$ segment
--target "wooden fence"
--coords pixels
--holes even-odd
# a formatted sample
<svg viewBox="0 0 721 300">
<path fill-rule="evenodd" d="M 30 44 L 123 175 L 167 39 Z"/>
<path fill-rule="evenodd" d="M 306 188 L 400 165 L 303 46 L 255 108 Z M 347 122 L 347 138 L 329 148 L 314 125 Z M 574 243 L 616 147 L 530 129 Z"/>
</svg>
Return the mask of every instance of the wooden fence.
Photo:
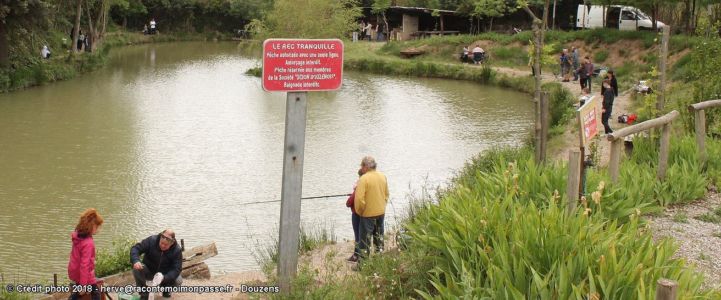
<svg viewBox="0 0 721 300">
<path fill-rule="evenodd" d="M 706 130 L 705 109 L 716 107 L 721 107 L 721 99 L 719 100 L 712 100 L 689 105 L 688 108 L 690 112 L 695 114 L 695 126 L 696 140 L 698 148 L 699 157 L 699 161 L 702 167 L 704 167 L 706 162 L 707 157 L 705 148 Z"/>
<path fill-rule="evenodd" d="M 664 179 L 668 163 L 668 157 L 670 145 L 671 122 L 679 116 L 679 112 L 675 110 L 666 115 L 618 130 L 608 135 L 607 138 L 611 143 L 611 148 L 609 164 L 609 173 L 612 182 L 617 182 L 619 175 L 620 160 L 624 137 L 654 128 L 662 127 L 659 161 L 657 177 L 660 181 Z"/>
</svg>

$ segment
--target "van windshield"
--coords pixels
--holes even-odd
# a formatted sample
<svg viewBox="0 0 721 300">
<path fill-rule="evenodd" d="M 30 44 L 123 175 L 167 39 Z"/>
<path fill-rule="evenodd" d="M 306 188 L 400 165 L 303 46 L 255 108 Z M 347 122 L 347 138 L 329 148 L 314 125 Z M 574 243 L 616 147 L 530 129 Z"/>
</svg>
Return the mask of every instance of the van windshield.
<svg viewBox="0 0 721 300">
<path fill-rule="evenodd" d="M 651 18 L 643 12 L 637 9 L 634 10 L 639 20 L 648 20 Z"/>
</svg>

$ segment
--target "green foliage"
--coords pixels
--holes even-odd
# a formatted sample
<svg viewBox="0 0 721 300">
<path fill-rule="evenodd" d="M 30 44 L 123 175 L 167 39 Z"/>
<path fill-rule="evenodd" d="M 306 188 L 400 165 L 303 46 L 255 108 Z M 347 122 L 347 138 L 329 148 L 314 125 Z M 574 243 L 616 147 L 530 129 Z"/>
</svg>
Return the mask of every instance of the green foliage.
<svg viewBox="0 0 721 300">
<path fill-rule="evenodd" d="M 524 65 L 527 61 L 529 54 L 523 47 L 512 47 L 498 46 L 500 47 L 495 47 L 489 50 L 491 56 L 494 60 L 507 62 L 511 65 Z"/>
<path fill-rule="evenodd" d="M 298 253 L 302 255 L 328 244 L 335 244 L 337 240 L 337 236 L 332 228 L 328 228 L 323 224 L 316 226 L 308 227 L 307 225 L 301 224 L 299 239 Z M 271 244 L 263 245 L 256 245 L 256 250 L 253 254 L 256 261 L 266 275 L 271 275 L 278 262 L 279 248 L 279 239 L 275 238 Z"/>
<path fill-rule="evenodd" d="M 515 163 L 496 157 L 485 157 L 498 164 L 488 165 L 483 162 L 471 177 L 457 179 L 455 188 L 448 192 L 438 205 L 430 206 L 406 226 L 411 239 L 409 249 L 422 249 L 434 267 L 427 273 L 433 288 L 420 287 L 419 292 L 426 298 L 462 298 L 475 297 L 496 299 L 517 298 L 562 299 L 577 298 L 596 293 L 602 299 L 653 299 L 655 283 L 661 277 L 674 278 L 682 287 L 683 297 L 705 295 L 700 289 L 701 278 L 690 271 L 683 262 L 672 258 L 675 248 L 669 241 L 653 242 L 650 235 L 642 230 L 638 218 L 640 211 L 634 209 L 623 224 L 616 221 L 605 207 L 613 200 L 600 186 L 598 201 L 587 201 L 580 211 L 569 216 L 565 213 L 563 197 L 555 195 L 554 190 L 563 190 L 565 181 L 563 168 L 534 166 L 529 157 Z M 507 157 L 517 156 L 506 152 L 495 152 Z M 474 169 L 467 169 L 464 174 L 473 174 Z M 529 156 L 530 151 L 522 150 Z"/>
<path fill-rule="evenodd" d="M 684 213 L 683 212 L 679 212 L 679 213 L 674 214 L 673 219 L 674 222 L 679 223 L 688 223 L 688 216 Z"/>
<path fill-rule="evenodd" d="M 130 249 L 137 242 L 129 238 L 121 238 L 113 241 L 110 248 L 99 249 L 97 252 L 95 269 L 96 277 L 102 277 L 130 270 L 132 266 L 130 260 Z"/>
<path fill-rule="evenodd" d="M 609 55 L 608 51 L 606 50 L 598 50 L 594 55 L 594 61 L 598 63 L 602 63 L 606 61 Z"/>
<path fill-rule="evenodd" d="M 267 14 L 263 25 L 268 31 L 261 32 L 259 38 L 263 39 L 272 37 L 281 38 L 336 38 L 347 39 L 349 35 L 357 26 L 356 19 L 362 15 L 356 0 L 276 0 L 272 10 Z"/>
<path fill-rule="evenodd" d="M 262 68 L 260 67 L 254 67 L 249 69 L 244 73 L 247 75 L 253 76 L 256 77 L 261 77 L 262 75 Z"/>
<path fill-rule="evenodd" d="M 547 83 L 542 86 L 542 90 L 549 92 L 550 108 L 550 123 L 551 127 L 564 126 L 575 116 L 574 112 L 575 112 L 573 105 L 576 100 L 568 89 L 564 88 L 561 84 L 555 82 L 553 83 Z"/>
</svg>

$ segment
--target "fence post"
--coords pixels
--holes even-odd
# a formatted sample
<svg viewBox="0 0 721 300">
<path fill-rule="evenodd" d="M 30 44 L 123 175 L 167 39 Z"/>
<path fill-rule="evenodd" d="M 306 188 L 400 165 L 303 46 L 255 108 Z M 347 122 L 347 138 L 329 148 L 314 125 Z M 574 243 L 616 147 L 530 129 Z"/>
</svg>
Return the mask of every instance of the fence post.
<svg viewBox="0 0 721 300">
<path fill-rule="evenodd" d="M 622 139 L 619 138 L 612 141 L 611 144 L 609 164 L 608 166 L 610 178 L 611 178 L 611 182 L 616 183 L 619 177 L 620 159 L 622 149 L 621 147 L 623 143 Z"/>
<path fill-rule="evenodd" d="M 568 205 L 567 206 L 567 214 L 570 215 L 576 208 L 579 198 L 579 189 L 581 177 L 581 167 L 582 161 L 581 154 L 579 150 L 570 150 L 569 153 L 568 169 L 567 188 Z"/>
<path fill-rule="evenodd" d="M 705 140 L 706 136 L 705 125 L 706 124 L 705 117 L 705 110 L 701 109 L 695 111 L 695 124 L 696 140 L 698 148 L 699 160 L 701 166 L 704 167 L 706 162 Z"/>
<path fill-rule="evenodd" d="M 670 147 L 670 134 L 671 128 L 670 123 L 663 125 L 661 135 L 659 157 L 659 163 L 657 173 L 657 178 L 660 180 L 664 180 L 665 176 L 668 165 L 668 159 Z"/>
<path fill-rule="evenodd" d="M 656 108 L 657 108 L 659 114 L 663 113 L 664 108 L 665 104 L 666 84 L 666 75 L 667 63 L 668 51 L 670 35 L 670 26 L 668 25 L 663 28 L 663 30 L 660 50 L 659 69 L 659 88 Z"/>
<path fill-rule="evenodd" d="M 53 287 L 57 287 L 58 285 L 58 275 L 59 274 L 55 273 L 53 275 Z"/>
<path fill-rule="evenodd" d="M 678 284 L 674 281 L 667 279 L 662 279 L 657 280 L 656 300 L 676 300 L 677 296 L 676 291 Z"/>
</svg>

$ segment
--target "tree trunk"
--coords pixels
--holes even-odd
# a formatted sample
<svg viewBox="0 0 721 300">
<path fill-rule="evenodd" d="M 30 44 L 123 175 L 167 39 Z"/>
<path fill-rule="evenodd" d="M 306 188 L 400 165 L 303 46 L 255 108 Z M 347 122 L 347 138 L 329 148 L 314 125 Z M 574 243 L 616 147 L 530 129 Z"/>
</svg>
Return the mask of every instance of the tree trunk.
<svg viewBox="0 0 721 300">
<path fill-rule="evenodd" d="M 75 23 L 72 36 L 72 39 L 70 43 L 71 47 L 71 52 L 77 52 L 79 51 L 76 46 L 79 35 L 80 28 L 80 24 L 82 9 L 82 0 L 77 0 L 77 5 Z"/>
<path fill-rule="evenodd" d="M 490 22 L 490 27 L 489 31 L 491 31 L 492 33 L 493 29 L 493 25 L 494 17 L 491 17 Z"/>
<path fill-rule="evenodd" d="M 685 31 L 688 33 L 690 33 L 691 24 L 690 19 L 691 21 L 691 0 L 686 0 L 685 3 L 685 11 L 683 16 L 683 20 L 685 24 Z"/>
<path fill-rule="evenodd" d="M 6 27 L 6 25 L 4 22 L 0 21 L 0 67 L 5 67 L 9 66 L 9 54 L 8 39 L 8 35 Z"/>
<path fill-rule="evenodd" d="M 90 4 L 86 5 L 86 13 L 88 21 L 88 25 L 89 29 L 87 35 L 86 33 L 86 38 L 88 41 L 88 45 L 85 46 L 90 48 L 86 50 L 92 52 L 93 52 L 95 43 L 95 37 L 97 36 L 96 31 L 96 29 L 93 23 L 92 16 L 90 9 Z"/>
<path fill-rule="evenodd" d="M 382 15 L 383 20 L 385 25 L 384 28 L 385 41 L 388 42 L 390 41 L 390 37 L 389 33 L 390 31 L 389 26 L 385 12 L 383 12 Z"/>
<path fill-rule="evenodd" d="M 127 29 L 127 16 L 125 16 L 123 17 L 122 26 L 123 28 Z"/>
<path fill-rule="evenodd" d="M 658 29 L 657 25 L 658 9 L 658 5 L 653 5 L 652 8 L 652 30 L 657 31 Z"/>
</svg>

